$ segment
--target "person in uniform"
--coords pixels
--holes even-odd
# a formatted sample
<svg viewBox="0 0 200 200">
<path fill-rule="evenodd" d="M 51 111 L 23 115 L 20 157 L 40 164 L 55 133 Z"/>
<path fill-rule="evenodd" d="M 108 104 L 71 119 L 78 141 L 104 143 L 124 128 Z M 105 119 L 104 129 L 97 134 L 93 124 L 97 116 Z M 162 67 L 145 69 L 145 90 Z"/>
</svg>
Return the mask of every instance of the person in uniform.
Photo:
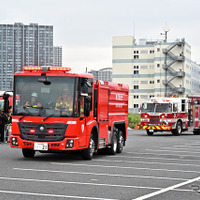
<svg viewBox="0 0 200 200">
<path fill-rule="evenodd" d="M 31 100 L 26 102 L 25 105 L 25 107 L 30 108 L 28 107 L 38 108 L 43 106 L 38 102 L 38 94 L 34 92 L 33 92 L 31 96 Z"/>
</svg>

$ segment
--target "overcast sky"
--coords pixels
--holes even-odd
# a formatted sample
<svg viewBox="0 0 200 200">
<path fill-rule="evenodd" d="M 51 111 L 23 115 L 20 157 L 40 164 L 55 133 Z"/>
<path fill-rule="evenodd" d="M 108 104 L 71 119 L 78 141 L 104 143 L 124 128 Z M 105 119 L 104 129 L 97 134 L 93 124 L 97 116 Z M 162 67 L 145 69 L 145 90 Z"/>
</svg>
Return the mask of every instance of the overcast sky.
<svg viewBox="0 0 200 200">
<path fill-rule="evenodd" d="M 8 23 L 12 24 L 16 22 L 22 22 L 23 24 L 36 23 L 40 25 L 53 25 L 54 29 L 54 45 L 58 45 L 63 47 L 63 66 L 71 67 L 73 72 L 84 72 L 86 67 L 89 69 L 98 69 L 106 67 L 112 67 L 112 36 L 135 36 L 137 43 L 140 38 L 153 39 L 157 39 L 163 28 L 166 23 L 170 28 L 168 35 L 168 41 L 173 41 L 179 38 L 185 38 L 186 42 L 192 47 L 192 60 L 200 64 L 200 1 L 198 0 L 137 0 L 49 0 L 1 0 L 0 7 L 0 23 Z"/>
</svg>

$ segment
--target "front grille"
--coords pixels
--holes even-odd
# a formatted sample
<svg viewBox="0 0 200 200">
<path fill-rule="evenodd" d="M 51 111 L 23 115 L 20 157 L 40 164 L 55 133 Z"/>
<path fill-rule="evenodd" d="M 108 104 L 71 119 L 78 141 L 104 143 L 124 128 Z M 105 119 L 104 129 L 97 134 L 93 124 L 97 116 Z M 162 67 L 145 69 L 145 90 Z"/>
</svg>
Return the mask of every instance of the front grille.
<svg viewBox="0 0 200 200">
<path fill-rule="evenodd" d="M 19 127 L 22 139 L 33 141 L 40 141 L 44 142 L 51 141 L 61 141 L 64 139 L 64 135 L 66 131 L 67 125 L 65 124 L 59 124 L 43 123 L 45 124 L 39 123 L 27 123 L 21 122 L 20 124 L 19 122 Z M 34 134 L 30 132 L 30 130 L 35 130 Z M 53 133 L 49 133 L 48 131 L 53 129 Z"/>
<path fill-rule="evenodd" d="M 158 116 L 150 116 L 150 120 L 149 124 L 159 124 L 160 122 L 160 117 Z"/>
</svg>

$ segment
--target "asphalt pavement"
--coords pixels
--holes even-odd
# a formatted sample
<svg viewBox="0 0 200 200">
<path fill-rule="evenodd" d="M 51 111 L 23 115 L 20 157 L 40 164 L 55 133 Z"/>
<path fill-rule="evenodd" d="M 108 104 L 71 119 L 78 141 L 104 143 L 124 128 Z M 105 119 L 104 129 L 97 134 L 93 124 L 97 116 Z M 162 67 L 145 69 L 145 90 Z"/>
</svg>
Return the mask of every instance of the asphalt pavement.
<svg viewBox="0 0 200 200">
<path fill-rule="evenodd" d="M 9 144 L 0 144 L 0 200 L 23 200 L 32 199 L 37 200 L 44 199 L 87 199 L 102 200 L 107 199 L 140 200 L 144 199 L 153 200 L 200 200 L 200 136 L 191 134 L 193 132 L 186 132 L 179 136 L 173 136 L 170 132 L 164 133 L 156 133 L 152 136 L 148 136 L 144 130 L 130 130 L 127 142 L 123 152 L 114 156 L 104 155 L 95 155 L 92 161 L 83 161 L 79 153 L 65 154 L 41 153 L 37 152 L 35 157 L 31 159 L 26 159 L 23 157 L 20 149 L 14 149 L 10 148 Z"/>
</svg>

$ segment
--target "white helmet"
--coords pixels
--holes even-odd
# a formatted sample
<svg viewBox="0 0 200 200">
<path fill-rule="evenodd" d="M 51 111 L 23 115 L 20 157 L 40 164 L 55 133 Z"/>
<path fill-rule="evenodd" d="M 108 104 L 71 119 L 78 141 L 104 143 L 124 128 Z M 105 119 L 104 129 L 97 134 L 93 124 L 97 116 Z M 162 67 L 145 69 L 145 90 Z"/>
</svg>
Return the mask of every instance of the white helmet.
<svg viewBox="0 0 200 200">
<path fill-rule="evenodd" d="M 34 97 L 38 97 L 37 93 L 33 92 L 31 96 Z"/>
</svg>

